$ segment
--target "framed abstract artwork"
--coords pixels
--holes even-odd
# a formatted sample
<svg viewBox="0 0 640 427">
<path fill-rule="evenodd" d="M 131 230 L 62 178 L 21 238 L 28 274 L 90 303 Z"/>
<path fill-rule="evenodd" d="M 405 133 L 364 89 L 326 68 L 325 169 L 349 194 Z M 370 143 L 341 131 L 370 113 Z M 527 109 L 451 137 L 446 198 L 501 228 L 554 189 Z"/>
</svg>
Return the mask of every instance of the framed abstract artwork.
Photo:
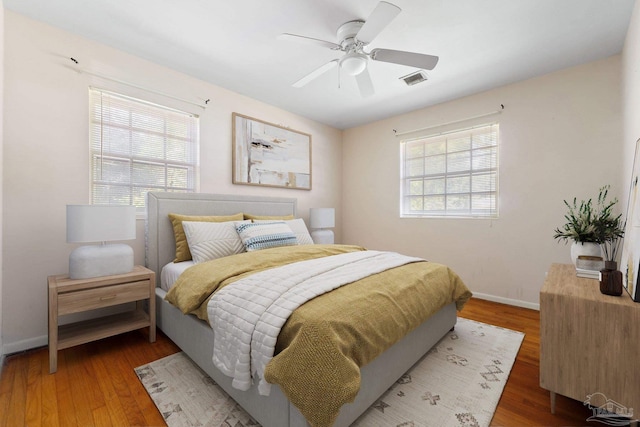
<svg viewBox="0 0 640 427">
<path fill-rule="evenodd" d="M 640 287 L 638 282 L 640 266 L 640 197 L 639 190 L 640 164 L 640 138 L 636 143 L 635 153 L 631 179 L 627 210 L 625 233 L 623 244 L 623 248 L 620 265 L 620 270 L 623 274 L 623 284 L 632 299 L 636 302 L 640 302 Z"/>
<path fill-rule="evenodd" d="M 232 183 L 237 184 L 290 188 L 294 189 L 311 190 L 311 135 L 278 125 L 242 115 L 237 113 L 232 113 L 232 135 L 233 145 L 232 164 Z"/>
</svg>

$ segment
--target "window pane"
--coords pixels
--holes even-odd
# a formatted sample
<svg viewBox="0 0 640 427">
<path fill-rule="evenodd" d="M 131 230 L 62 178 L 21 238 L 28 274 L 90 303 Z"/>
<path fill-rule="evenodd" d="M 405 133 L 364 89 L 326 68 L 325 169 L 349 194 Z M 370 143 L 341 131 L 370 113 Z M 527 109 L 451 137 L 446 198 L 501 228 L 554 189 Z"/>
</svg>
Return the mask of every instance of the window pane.
<svg viewBox="0 0 640 427">
<path fill-rule="evenodd" d="M 162 134 L 146 133 L 139 131 L 132 131 L 130 137 L 129 144 L 131 148 L 132 154 L 139 158 L 158 159 L 162 159 L 164 156 L 165 142 L 165 138 Z"/>
<path fill-rule="evenodd" d="M 91 165 L 92 187 L 92 204 L 134 204 L 142 209 L 145 205 L 147 191 L 195 191 L 198 162 L 198 118 L 193 115 L 113 93 L 90 89 L 90 144 L 92 155 Z"/>
<path fill-rule="evenodd" d="M 472 205 L 474 210 L 483 211 L 490 211 L 495 203 L 495 196 L 492 194 L 488 194 L 484 195 L 472 195 Z"/>
<path fill-rule="evenodd" d="M 482 132 L 484 133 L 479 133 L 472 135 L 472 148 L 492 147 L 496 145 L 497 136 L 497 132 Z"/>
<path fill-rule="evenodd" d="M 165 168 L 161 165 L 157 165 L 141 163 L 134 163 L 132 174 L 132 183 L 136 185 L 141 185 L 152 186 L 156 188 L 161 188 L 166 186 L 165 177 Z"/>
<path fill-rule="evenodd" d="M 411 180 L 409 183 L 409 194 L 412 195 L 422 195 L 423 193 L 423 180 L 419 179 L 421 180 Z"/>
<path fill-rule="evenodd" d="M 128 160 L 94 157 L 94 169 L 93 176 L 95 181 L 101 181 L 120 184 L 128 184 L 131 179 L 131 165 Z"/>
<path fill-rule="evenodd" d="M 448 145 L 447 152 L 451 153 L 463 151 L 469 151 L 471 147 L 471 142 L 469 137 L 459 137 L 448 141 Z"/>
<path fill-rule="evenodd" d="M 498 210 L 497 184 L 498 176 L 498 124 L 493 124 L 454 132 L 402 143 L 401 155 L 404 166 L 401 170 L 403 183 L 401 187 L 401 216 L 479 216 L 496 217 Z"/>
<path fill-rule="evenodd" d="M 407 144 L 406 151 L 406 156 L 408 159 L 418 157 L 423 157 L 424 155 L 424 144 L 421 142 L 414 142 Z"/>
<path fill-rule="evenodd" d="M 416 159 L 410 160 L 407 162 L 407 166 L 408 176 L 412 177 L 419 176 L 423 176 L 424 174 L 424 158 L 421 157 Z"/>
<path fill-rule="evenodd" d="M 424 188 L 425 194 L 445 194 L 445 178 L 436 178 L 434 179 L 428 179 L 424 181 Z"/>
<path fill-rule="evenodd" d="M 410 210 L 413 211 L 419 211 L 423 209 L 423 200 L 422 196 L 418 197 L 413 197 L 409 199 L 410 206 Z"/>
<path fill-rule="evenodd" d="M 469 150 L 462 152 L 452 153 L 447 156 L 447 172 L 451 173 L 454 172 L 467 171 L 471 169 L 470 154 Z"/>
<path fill-rule="evenodd" d="M 495 190 L 496 173 L 488 173 L 486 174 L 474 175 L 472 179 L 472 186 L 471 191 L 475 193 L 486 192 L 490 192 Z"/>
<path fill-rule="evenodd" d="M 436 139 L 435 141 L 431 141 L 425 144 L 425 156 L 440 154 L 446 151 L 446 139 Z"/>
<path fill-rule="evenodd" d="M 447 190 L 447 194 L 469 193 L 471 189 L 471 180 L 470 176 L 460 176 L 456 177 L 447 177 L 447 184 L 446 188 Z"/>
<path fill-rule="evenodd" d="M 445 155 L 440 155 L 438 156 L 434 156 L 425 158 L 426 165 L 425 166 L 425 175 L 441 174 L 446 171 L 446 160 L 447 160 Z"/>
<path fill-rule="evenodd" d="M 495 167 L 497 160 L 497 156 L 494 148 L 488 148 L 486 149 L 474 150 L 472 154 L 473 158 L 473 166 L 472 166 L 474 170 L 485 169 L 489 169 Z"/>
<path fill-rule="evenodd" d="M 432 211 L 444 211 L 445 207 L 445 196 L 428 196 L 424 198 L 425 204 L 425 210 Z"/>
<path fill-rule="evenodd" d="M 184 167 L 168 167 L 167 170 L 167 187 L 174 189 L 189 189 L 190 178 L 191 174 L 189 169 Z"/>
<path fill-rule="evenodd" d="M 105 184 L 94 184 L 94 191 L 93 204 L 120 204 L 127 205 L 131 204 L 129 186 L 121 186 Z"/>
<path fill-rule="evenodd" d="M 447 196 L 447 200 L 446 207 L 448 211 L 467 211 L 470 209 L 471 195 L 451 195 Z"/>
</svg>

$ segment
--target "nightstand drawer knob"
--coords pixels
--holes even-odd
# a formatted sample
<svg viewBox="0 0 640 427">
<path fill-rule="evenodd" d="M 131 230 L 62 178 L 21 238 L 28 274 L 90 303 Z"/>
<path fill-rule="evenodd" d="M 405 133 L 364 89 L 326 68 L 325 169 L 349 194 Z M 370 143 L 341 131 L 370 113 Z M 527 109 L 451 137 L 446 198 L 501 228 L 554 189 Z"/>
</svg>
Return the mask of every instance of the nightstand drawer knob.
<svg viewBox="0 0 640 427">
<path fill-rule="evenodd" d="M 103 301 L 115 299 L 117 296 L 117 294 L 113 294 L 113 295 L 104 296 L 100 297 L 100 300 Z"/>
</svg>

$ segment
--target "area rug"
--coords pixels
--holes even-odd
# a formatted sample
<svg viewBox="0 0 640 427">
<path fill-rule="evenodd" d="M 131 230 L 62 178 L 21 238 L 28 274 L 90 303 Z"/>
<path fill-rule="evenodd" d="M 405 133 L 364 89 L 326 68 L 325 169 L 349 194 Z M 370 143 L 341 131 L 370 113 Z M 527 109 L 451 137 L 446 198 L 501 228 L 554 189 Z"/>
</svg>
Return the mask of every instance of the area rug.
<svg viewBox="0 0 640 427">
<path fill-rule="evenodd" d="M 358 419 L 353 425 L 359 427 L 415 427 L 448 426 L 481 427 L 489 425 L 524 337 L 522 333 L 465 319 L 459 318 L 455 330 L 450 332 Z M 183 353 L 178 353 L 134 369 L 169 427 L 205 426 L 210 427 L 237 427 L 260 426 L 254 420 Z"/>
</svg>

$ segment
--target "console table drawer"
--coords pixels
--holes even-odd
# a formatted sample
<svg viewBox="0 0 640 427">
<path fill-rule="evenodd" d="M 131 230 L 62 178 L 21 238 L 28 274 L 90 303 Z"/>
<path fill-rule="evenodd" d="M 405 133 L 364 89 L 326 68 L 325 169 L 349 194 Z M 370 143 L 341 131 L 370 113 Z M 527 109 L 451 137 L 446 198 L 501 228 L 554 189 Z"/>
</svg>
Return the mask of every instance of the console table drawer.
<svg viewBox="0 0 640 427">
<path fill-rule="evenodd" d="M 62 315 L 85 311 L 103 307 L 125 303 L 145 299 L 150 297 L 150 293 L 149 280 L 141 281 L 117 285 L 102 287 L 58 294 L 58 315 Z"/>
</svg>

